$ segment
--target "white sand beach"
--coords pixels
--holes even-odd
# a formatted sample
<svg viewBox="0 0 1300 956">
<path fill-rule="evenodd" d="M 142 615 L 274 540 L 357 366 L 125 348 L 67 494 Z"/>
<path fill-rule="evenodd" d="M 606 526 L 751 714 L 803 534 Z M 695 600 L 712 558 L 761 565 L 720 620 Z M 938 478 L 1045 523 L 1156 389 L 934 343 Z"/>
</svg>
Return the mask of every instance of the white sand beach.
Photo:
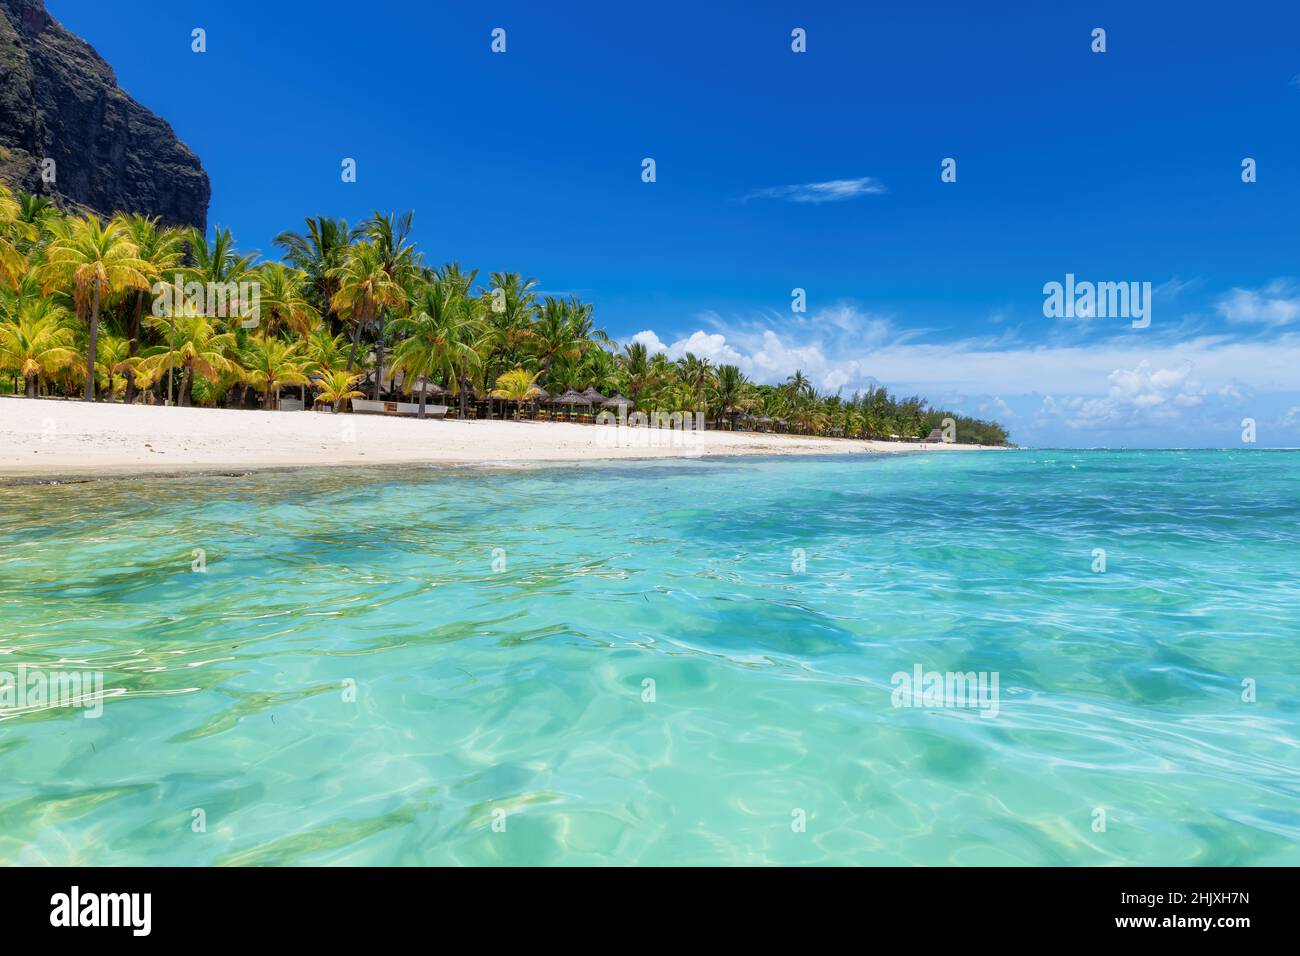
<svg viewBox="0 0 1300 956">
<path fill-rule="evenodd" d="M 874 452 L 939 452 L 978 448 L 972 445 L 889 442 L 720 431 L 692 432 L 546 422 L 421 420 L 370 415 L 185 408 L 0 397 L 0 480 L 106 477 L 164 473 L 234 471 L 270 468 L 392 464 L 495 464 L 724 455 L 848 454 Z"/>
</svg>

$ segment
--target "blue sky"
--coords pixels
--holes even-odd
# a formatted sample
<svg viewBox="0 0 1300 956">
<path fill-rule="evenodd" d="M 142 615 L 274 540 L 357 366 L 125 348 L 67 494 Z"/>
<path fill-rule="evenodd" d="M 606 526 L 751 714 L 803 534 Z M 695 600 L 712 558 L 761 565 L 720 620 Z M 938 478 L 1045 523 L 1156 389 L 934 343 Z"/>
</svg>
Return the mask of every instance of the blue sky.
<svg viewBox="0 0 1300 956">
<path fill-rule="evenodd" d="M 582 294 L 610 334 L 736 362 L 758 381 L 780 381 L 797 367 L 829 391 L 875 382 L 1007 423 L 1015 440 L 1040 446 L 1241 446 L 1242 418 L 1256 419 L 1259 446 L 1300 446 L 1300 28 L 1297 4 L 1071 3 L 878 5 L 854 3 L 455 4 L 300 0 L 199 2 L 46 0 L 53 15 L 100 50 L 128 92 L 170 121 L 213 178 L 210 223 L 231 227 L 242 247 L 274 256 L 273 235 L 319 213 L 359 220 L 373 210 L 416 210 L 416 238 L 428 259 L 537 276 L 544 290 Z M 1155 294 L 1147 329 L 1116 318 L 1045 318 L 1043 285 L 1072 273 L 1081 280 L 1150 282 Z M 342 158 L 357 159 L 358 182 L 341 182 Z M 207 53 L 191 52 L 192 28 L 207 30 Z M 943 158 L 957 159 L 957 182 L 940 182 Z M 1257 160 L 1258 182 L 1242 183 L 1242 158 Z M 807 30 L 807 53 L 790 51 L 794 27 Z M 793 288 L 807 290 L 807 313 L 791 312 Z M 657 182 L 641 182 L 642 158 L 655 158 Z M 489 50 L 494 27 L 506 29 L 506 53 Z M 1091 52 L 1093 28 L 1106 29 L 1106 53 Z"/>
</svg>

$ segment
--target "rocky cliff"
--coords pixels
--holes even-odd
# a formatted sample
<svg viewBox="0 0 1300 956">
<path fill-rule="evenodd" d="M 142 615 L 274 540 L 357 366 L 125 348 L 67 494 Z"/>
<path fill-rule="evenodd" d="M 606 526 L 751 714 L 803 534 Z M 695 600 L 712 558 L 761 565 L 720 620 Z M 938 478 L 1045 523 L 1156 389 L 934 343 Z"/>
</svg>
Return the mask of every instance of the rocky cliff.
<svg viewBox="0 0 1300 956">
<path fill-rule="evenodd" d="M 104 213 L 121 210 L 154 214 L 168 224 L 206 226 L 210 182 L 197 158 L 177 138 L 171 126 L 119 90 L 113 70 L 89 45 L 66 30 L 46 12 L 42 0 L 0 0 L 0 179 L 14 188 L 72 201 Z M 42 160 L 54 159 L 55 183 L 42 182 Z"/>
</svg>

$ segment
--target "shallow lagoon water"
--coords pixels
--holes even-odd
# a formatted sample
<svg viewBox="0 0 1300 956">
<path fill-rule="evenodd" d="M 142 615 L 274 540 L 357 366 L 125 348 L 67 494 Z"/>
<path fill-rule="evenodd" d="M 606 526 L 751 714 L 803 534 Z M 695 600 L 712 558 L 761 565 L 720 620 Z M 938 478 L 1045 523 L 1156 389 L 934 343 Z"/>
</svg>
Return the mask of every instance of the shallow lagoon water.
<svg viewBox="0 0 1300 956">
<path fill-rule="evenodd" d="M 616 463 L 511 471 L 378 469 L 0 488 L 0 671 L 77 669 L 104 673 L 103 716 L 66 708 L 0 713 L 0 864 L 1300 864 L 1300 454 L 1287 452 L 1016 452 Z M 998 674 L 998 715 L 958 706 L 893 707 L 892 676 L 922 669 Z"/>
</svg>

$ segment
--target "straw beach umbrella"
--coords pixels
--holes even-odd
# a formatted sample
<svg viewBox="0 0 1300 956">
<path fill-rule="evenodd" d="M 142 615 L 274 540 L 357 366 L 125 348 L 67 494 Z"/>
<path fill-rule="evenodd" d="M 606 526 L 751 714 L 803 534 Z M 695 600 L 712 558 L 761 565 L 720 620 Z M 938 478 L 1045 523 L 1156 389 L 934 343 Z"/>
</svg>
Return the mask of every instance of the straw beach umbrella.
<svg viewBox="0 0 1300 956">
<path fill-rule="evenodd" d="M 532 407 L 532 416 L 535 420 L 538 416 L 538 406 L 541 405 L 549 404 L 552 399 L 551 393 L 544 388 L 538 385 L 534 385 L 531 391 Z"/>
<path fill-rule="evenodd" d="M 572 418 L 572 409 L 576 406 L 590 406 L 590 400 L 581 393 L 571 389 L 553 400 L 553 404 L 565 406 L 569 408 L 569 417 Z"/>
<path fill-rule="evenodd" d="M 617 394 L 602 401 L 602 407 L 616 409 L 625 420 L 628 408 L 635 408 L 635 403 L 621 394 Z"/>
</svg>

